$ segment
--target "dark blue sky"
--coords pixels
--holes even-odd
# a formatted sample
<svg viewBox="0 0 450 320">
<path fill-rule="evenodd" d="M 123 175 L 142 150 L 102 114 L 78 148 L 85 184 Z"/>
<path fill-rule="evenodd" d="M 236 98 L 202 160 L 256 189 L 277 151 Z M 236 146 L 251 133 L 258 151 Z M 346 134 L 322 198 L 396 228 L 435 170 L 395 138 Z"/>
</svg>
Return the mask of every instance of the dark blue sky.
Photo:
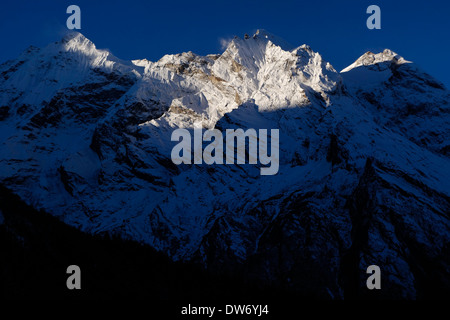
<svg viewBox="0 0 450 320">
<path fill-rule="evenodd" d="M 118 57 L 124 59 L 146 58 L 154 61 L 168 53 L 178 53 L 189 50 L 202 55 L 222 52 L 220 40 L 230 38 L 234 35 L 252 34 L 257 28 L 262 28 L 283 38 L 294 45 L 307 44 L 320 53 L 339 71 L 368 50 L 376 52 L 389 48 L 420 66 L 450 88 L 450 71 L 448 58 L 450 54 L 450 1 L 434 0 L 421 1 L 413 0 L 382 1 L 378 0 L 328 1 L 315 0 L 277 1 L 216 0 L 200 1 L 145 1 L 131 0 L 123 1 L 39 0 L 18 0 L 0 3 L 0 35 L 2 43 L 0 54 L 0 62 L 17 56 L 30 44 L 41 47 L 60 38 L 66 28 L 66 7 L 72 4 L 80 5 L 82 13 L 81 32 L 95 43 L 98 48 L 108 48 Z M 366 26 L 366 8 L 372 4 L 380 5 L 382 14 L 382 30 L 368 30 Z"/>
</svg>

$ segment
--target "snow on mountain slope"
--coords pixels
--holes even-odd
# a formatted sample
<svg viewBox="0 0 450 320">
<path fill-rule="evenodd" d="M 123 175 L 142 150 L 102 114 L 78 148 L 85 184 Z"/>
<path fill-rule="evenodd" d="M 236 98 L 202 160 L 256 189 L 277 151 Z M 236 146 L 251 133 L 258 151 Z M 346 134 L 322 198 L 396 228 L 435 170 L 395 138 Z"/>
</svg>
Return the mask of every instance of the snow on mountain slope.
<svg viewBox="0 0 450 320">
<path fill-rule="evenodd" d="M 7 99 L 18 98 L 13 102 L 22 104 L 39 105 L 44 101 L 48 101 L 55 95 L 57 91 L 78 84 L 85 85 L 89 78 L 101 75 L 102 72 L 109 73 L 116 73 L 122 75 L 130 74 L 139 77 L 138 67 L 134 67 L 131 63 L 119 60 L 106 50 L 98 50 L 92 42 L 79 33 L 70 33 L 60 41 L 52 44 L 43 49 L 39 49 L 31 47 L 24 52 L 8 70 L 9 65 L 5 65 L 2 69 L 1 87 L 3 91 L 7 91 L 9 95 L 2 95 L 1 105 L 6 105 L 12 103 Z M 98 75 L 92 71 L 98 71 Z"/>
<path fill-rule="evenodd" d="M 17 59 L 0 65 L 0 181 L 37 208 L 41 208 L 87 232 L 116 234 L 148 244 L 178 260 L 196 261 L 213 270 L 245 270 L 259 279 L 327 298 L 339 298 L 357 295 L 367 264 L 378 264 L 391 275 L 386 285 L 386 295 L 394 297 L 417 297 L 425 294 L 432 277 L 442 277 L 444 290 L 450 290 L 449 267 L 450 210 L 449 121 L 449 91 L 414 65 L 389 50 L 379 54 L 367 53 L 340 73 L 308 46 L 293 47 L 268 32 L 261 30 L 251 37 L 234 38 L 222 54 L 202 57 L 191 52 L 165 56 L 155 63 L 147 60 L 121 61 L 77 33 L 43 49 L 30 48 Z M 280 129 L 280 169 L 276 176 L 261 176 L 256 165 L 174 165 L 170 158 L 172 146 L 171 135 L 175 128 L 197 129 L 199 124 L 205 128 Z"/>
<path fill-rule="evenodd" d="M 450 117 L 446 116 L 450 113 L 449 104 L 450 96 L 448 91 L 443 85 L 421 70 L 415 65 L 389 50 L 379 54 L 366 53 L 353 64 L 343 70 L 342 75 L 349 91 L 361 101 L 369 106 L 381 126 L 385 126 L 395 131 L 403 134 L 407 133 L 408 138 L 423 147 L 438 153 L 448 155 L 450 150 L 449 142 L 447 138 L 450 133 Z"/>
</svg>

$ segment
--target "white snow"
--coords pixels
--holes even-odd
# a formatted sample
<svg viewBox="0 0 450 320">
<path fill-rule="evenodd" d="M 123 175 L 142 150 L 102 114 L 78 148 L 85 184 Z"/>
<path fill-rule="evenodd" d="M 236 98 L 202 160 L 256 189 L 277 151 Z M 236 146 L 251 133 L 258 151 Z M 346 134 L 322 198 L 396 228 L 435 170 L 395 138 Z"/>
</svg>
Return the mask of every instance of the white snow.
<svg viewBox="0 0 450 320">
<path fill-rule="evenodd" d="M 276 219 L 283 201 L 293 194 L 311 192 L 319 194 L 327 190 L 334 195 L 349 195 L 360 178 L 368 157 L 374 157 L 393 172 L 380 172 L 380 178 L 412 194 L 425 203 L 430 201 L 421 189 L 396 176 L 395 171 L 421 181 L 434 191 L 450 196 L 450 159 L 437 152 L 445 147 L 449 136 L 448 91 L 428 85 L 430 79 L 411 63 L 389 50 L 377 54 L 367 53 L 339 73 L 316 52 L 306 45 L 295 47 L 260 29 L 253 37 L 233 39 L 221 55 L 200 56 L 190 52 L 165 56 L 155 63 L 144 59 L 127 62 L 114 57 L 109 51 L 97 49 L 93 43 L 77 32 L 41 50 L 32 49 L 0 69 L 5 70 L 16 63 L 23 62 L 6 80 L 0 80 L 0 105 L 12 106 L 12 115 L 0 124 L 0 179 L 22 197 L 38 208 L 42 208 L 85 231 L 117 233 L 150 244 L 157 249 L 166 251 L 175 259 L 188 259 L 198 250 L 215 223 L 227 224 L 230 246 L 241 259 L 255 250 L 248 244 L 262 235 L 244 235 L 239 226 L 261 223 L 247 212 L 267 200 L 268 220 Z M 162 162 L 170 161 L 171 135 L 174 128 L 193 129 L 201 121 L 205 129 L 220 125 L 247 128 L 280 128 L 280 173 L 272 177 L 261 177 L 256 166 L 180 166 L 174 171 Z M 129 77 L 136 81 L 98 120 L 63 117 L 53 127 L 27 128 L 31 117 L 42 112 L 42 106 L 57 94 L 67 94 L 71 89 L 87 83 L 108 87 L 98 70 L 108 75 Z M 336 210 L 331 196 L 311 202 L 321 220 L 333 222 L 345 241 L 349 218 Z M 349 158 L 334 166 L 326 160 L 332 134 L 336 135 Z M 58 170 L 62 166 L 70 176 L 74 194 L 67 193 Z M 90 147 L 95 129 L 101 135 L 101 159 Z M 419 103 L 431 109 L 425 113 L 406 113 L 407 107 Z M 131 123 L 132 106 L 139 102 L 146 108 L 135 113 L 139 123 Z M 67 103 L 58 111 L 65 115 L 77 114 Z M 17 112 L 23 104 L 30 104 L 32 111 L 22 116 Z M 392 65 L 403 68 L 394 75 Z M 109 83 L 112 88 L 123 89 L 119 84 Z"/>
</svg>

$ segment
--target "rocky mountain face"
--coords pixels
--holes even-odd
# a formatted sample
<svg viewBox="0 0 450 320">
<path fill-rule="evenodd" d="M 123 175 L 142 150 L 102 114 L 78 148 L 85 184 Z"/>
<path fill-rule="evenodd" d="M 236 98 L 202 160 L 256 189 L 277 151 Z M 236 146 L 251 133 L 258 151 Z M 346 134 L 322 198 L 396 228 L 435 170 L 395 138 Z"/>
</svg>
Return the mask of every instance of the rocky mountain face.
<svg viewBox="0 0 450 320">
<path fill-rule="evenodd" d="M 0 182 L 30 205 L 88 233 L 114 235 L 144 243 L 178 261 L 191 261 L 217 273 L 246 273 L 248 277 L 314 297 L 337 299 L 374 295 L 366 289 L 366 268 L 374 263 L 382 269 L 382 290 L 376 295 L 391 298 L 417 298 L 450 295 L 450 105 L 450 92 L 440 83 L 411 63 L 389 50 L 376 54 L 368 52 L 340 73 L 308 46 L 294 47 L 261 29 L 252 37 L 234 38 L 221 55 L 199 56 L 191 52 L 165 56 L 156 62 L 145 60 L 123 61 L 96 46 L 79 33 L 72 33 L 43 49 L 30 47 L 17 59 L 0 65 Z M 174 165 L 170 157 L 174 144 L 170 136 L 177 127 L 192 130 L 200 124 L 204 129 L 280 129 L 280 167 L 277 175 L 261 176 L 258 165 Z"/>
</svg>

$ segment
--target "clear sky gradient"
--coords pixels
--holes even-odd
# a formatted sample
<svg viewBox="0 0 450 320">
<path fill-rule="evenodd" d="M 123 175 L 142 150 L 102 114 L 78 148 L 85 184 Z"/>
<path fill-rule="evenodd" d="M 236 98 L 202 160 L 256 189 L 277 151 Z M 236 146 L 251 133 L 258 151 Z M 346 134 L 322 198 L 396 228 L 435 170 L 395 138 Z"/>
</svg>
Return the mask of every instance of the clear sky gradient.
<svg viewBox="0 0 450 320">
<path fill-rule="evenodd" d="M 17 0 L 0 3 L 0 63 L 16 57 L 30 45 L 42 47 L 61 38 L 66 30 L 66 8 L 73 3 L 81 7 L 81 32 L 100 48 L 107 48 L 118 57 L 127 60 L 143 58 L 156 61 L 165 54 L 189 51 L 203 55 L 222 52 L 221 42 L 236 35 L 243 37 L 244 33 L 253 34 L 259 27 L 283 38 L 294 45 L 308 44 L 317 51 L 339 71 L 350 64 L 366 51 L 378 52 L 388 48 L 416 63 L 423 69 L 450 88 L 450 1 L 436 0 L 419 1 L 415 0 L 400 0 L 394 1 L 364 0 L 324 1 L 319 0 L 273 1 L 224 0 L 192 1 L 147 1 L 129 0 L 125 1 L 103 0 L 88 1 L 76 0 Z M 366 26 L 366 9 L 371 3 L 381 7 L 382 30 L 368 30 Z"/>
</svg>

